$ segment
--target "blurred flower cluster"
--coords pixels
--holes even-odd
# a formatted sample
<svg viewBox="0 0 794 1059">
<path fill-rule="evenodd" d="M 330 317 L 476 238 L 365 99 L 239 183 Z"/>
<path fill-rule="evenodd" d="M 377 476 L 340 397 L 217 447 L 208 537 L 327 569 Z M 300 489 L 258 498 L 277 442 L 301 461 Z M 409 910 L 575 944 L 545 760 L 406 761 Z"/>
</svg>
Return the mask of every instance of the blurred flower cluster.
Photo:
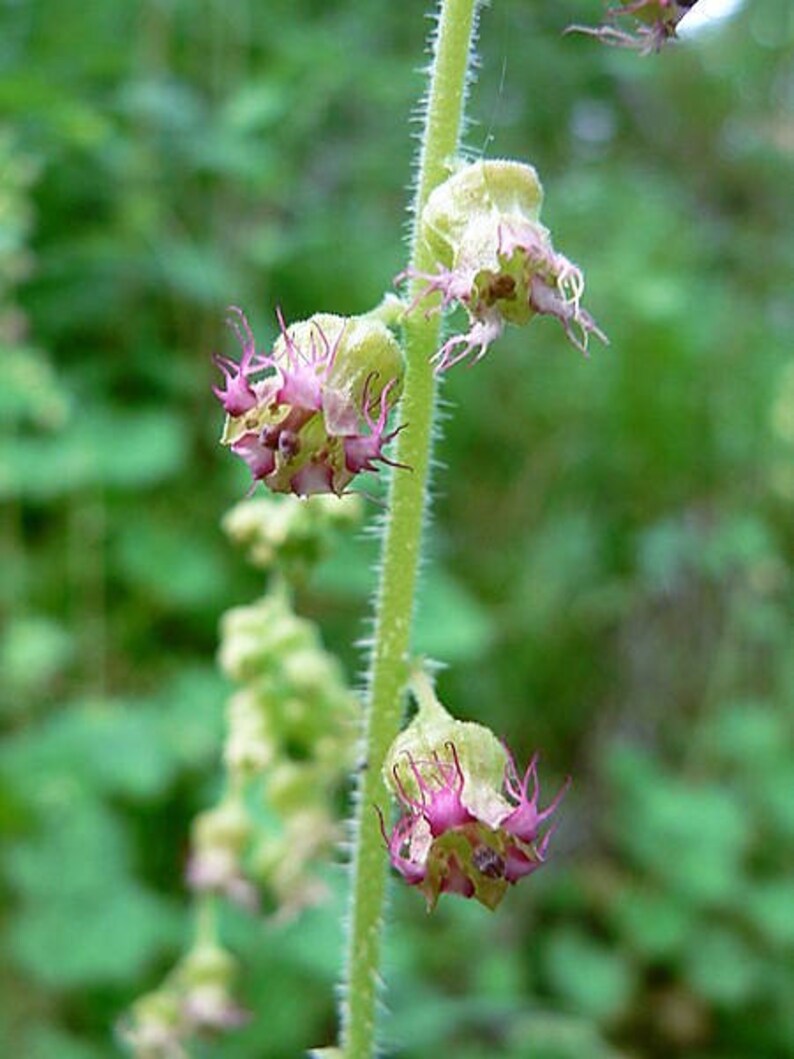
<svg viewBox="0 0 794 1059">
<path fill-rule="evenodd" d="M 233 1000 L 232 989 L 237 964 L 229 952 L 216 943 L 199 941 L 174 969 L 157 991 L 145 995 L 137 1001 L 119 1027 L 119 1037 L 133 1052 L 138 1059 L 187 1059 L 188 1054 L 184 1046 L 185 1041 L 194 1036 L 236 1028 L 248 1020 L 248 1013 Z"/>
<path fill-rule="evenodd" d="M 233 608 L 221 619 L 220 668 L 239 686 L 228 699 L 223 754 L 224 778 L 218 802 L 194 819 L 186 877 L 195 897 L 197 917 L 195 945 L 155 991 L 139 999 L 120 1028 L 121 1037 L 139 1059 L 182 1059 L 185 1042 L 196 1034 L 233 1028 L 245 1020 L 245 1013 L 233 997 L 234 960 L 220 945 L 215 907 L 219 899 L 229 900 L 253 914 L 264 906 L 282 920 L 323 899 L 327 891 L 317 871 L 341 837 L 335 797 L 354 764 L 358 706 L 335 657 L 324 650 L 316 624 L 295 614 L 292 601 L 293 584 L 304 579 L 331 546 L 336 531 L 358 524 L 360 499 L 274 497 L 238 503 L 223 522 L 231 539 L 247 548 L 251 561 L 270 575 L 266 593 L 253 603 Z"/>
<path fill-rule="evenodd" d="M 251 867 L 253 875 L 267 885 L 281 911 L 293 911 L 317 898 L 317 884 L 308 869 L 312 861 L 327 854 L 338 837 L 333 808 L 334 795 L 353 763 L 356 703 L 343 679 L 338 662 L 322 646 L 315 625 L 294 613 L 283 585 L 256 602 L 230 611 L 223 618 L 220 662 L 224 671 L 241 685 L 228 702 L 224 761 L 233 789 L 238 790 L 260 775 L 265 783 L 263 793 L 270 820 L 252 836 Z M 216 854 L 231 852 L 222 840 L 216 849 L 211 841 L 197 847 L 197 857 L 206 863 Z M 234 887 L 236 876 L 230 862 L 228 882 Z M 235 834 L 235 853 L 242 853 Z"/>
<path fill-rule="evenodd" d="M 339 837 L 333 799 L 353 763 L 357 705 L 344 680 L 338 661 L 323 648 L 317 627 L 293 611 L 291 583 L 306 576 L 331 544 L 334 528 L 355 525 L 360 513 L 360 500 L 351 497 L 329 503 L 328 498 L 317 497 L 305 502 L 290 498 L 265 498 L 241 502 L 229 513 L 224 524 L 231 538 L 248 547 L 249 558 L 271 574 L 268 592 L 254 603 L 231 609 L 222 618 L 219 660 L 222 670 L 239 686 L 228 700 L 223 758 L 227 783 L 222 803 L 197 818 L 187 876 L 194 889 L 221 893 L 245 905 L 257 906 L 257 890 L 249 879 L 264 886 L 280 914 L 285 916 L 322 897 L 322 887 L 311 871 L 312 863 L 324 860 Z"/>
</svg>

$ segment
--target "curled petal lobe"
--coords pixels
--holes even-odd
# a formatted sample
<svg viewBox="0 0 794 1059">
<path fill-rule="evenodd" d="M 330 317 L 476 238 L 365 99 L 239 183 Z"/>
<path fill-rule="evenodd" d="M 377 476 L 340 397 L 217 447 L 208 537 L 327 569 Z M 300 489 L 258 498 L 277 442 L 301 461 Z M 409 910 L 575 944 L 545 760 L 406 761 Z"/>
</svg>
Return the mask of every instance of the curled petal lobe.
<svg viewBox="0 0 794 1059">
<path fill-rule="evenodd" d="M 256 406 L 257 400 L 256 394 L 249 380 L 249 376 L 259 370 L 253 334 L 242 311 L 236 307 L 230 307 L 228 324 L 237 337 L 242 347 L 242 355 L 239 363 L 220 355 L 215 355 L 214 360 L 224 377 L 224 388 L 214 387 L 213 391 L 229 415 L 237 416 L 242 415 Z"/>
<path fill-rule="evenodd" d="M 461 361 L 472 356 L 472 363 L 477 363 L 487 352 L 493 342 L 501 336 L 504 326 L 503 322 L 497 313 L 484 314 L 481 319 L 474 320 L 468 332 L 453 336 L 445 342 L 433 358 L 436 363 L 436 372 L 442 373 Z"/>
<path fill-rule="evenodd" d="M 368 433 L 352 434 L 343 438 L 343 445 L 346 469 L 354 475 L 363 471 L 377 471 L 376 463 L 381 462 L 397 467 L 403 467 L 383 455 L 383 449 L 404 427 L 398 427 L 390 432 L 385 431 L 390 408 L 389 403 L 390 395 L 397 382 L 393 379 L 385 385 L 381 391 L 379 402 L 379 414 L 377 420 L 373 419 L 369 409 L 371 375 L 366 384 L 362 404 L 362 414 Z"/>
<path fill-rule="evenodd" d="M 520 780 L 512 754 L 508 751 L 509 761 L 505 771 L 505 788 L 509 799 L 516 804 L 514 809 L 502 822 L 502 827 L 513 836 L 527 843 L 535 842 L 538 838 L 542 827 L 555 811 L 569 788 L 571 781 L 569 776 L 562 787 L 544 810 L 539 809 L 540 789 L 537 768 L 539 756 L 536 752 L 532 757 L 522 779 Z"/>
<path fill-rule="evenodd" d="M 403 815 L 394 826 L 391 835 L 387 834 L 382 813 L 378 808 L 381 832 L 388 850 L 391 863 L 409 885 L 417 885 L 423 882 L 426 875 L 425 859 L 430 837 L 427 825 L 421 816 L 410 814 Z"/>
</svg>

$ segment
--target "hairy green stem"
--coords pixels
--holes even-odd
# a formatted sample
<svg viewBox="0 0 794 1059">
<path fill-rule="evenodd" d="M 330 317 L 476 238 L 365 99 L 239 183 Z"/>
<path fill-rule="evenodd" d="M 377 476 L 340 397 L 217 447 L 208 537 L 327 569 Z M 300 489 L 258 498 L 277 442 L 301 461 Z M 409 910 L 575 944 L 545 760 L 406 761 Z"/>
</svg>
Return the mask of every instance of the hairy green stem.
<svg viewBox="0 0 794 1059">
<path fill-rule="evenodd" d="M 404 336 L 407 367 L 399 418 L 407 426 L 400 434 L 396 460 L 410 468 L 392 474 L 388 515 L 383 538 L 381 571 L 377 599 L 374 642 L 370 662 L 364 760 L 358 793 L 352 890 L 341 1040 L 344 1059 L 373 1059 L 376 1045 L 376 1010 L 382 942 L 387 864 L 375 806 L 387 807 L 389 798 L 379 773 L 388 748 L 398 732 L 402 716 L 403 694 L 409 671 L 410 642 L 428 484 L 436 393 L 435 377 L 430 360 L 439 345 L 440 316 L 416 312 L 404 319 Z M 442 0 L 434 50 L 413 212 L 414 222 L 411 268 L 420 272 L 433 267 L 419 235 L 420 214 L 432 190 L 448 176 L 448 164 L 457 150 L 461 130 L 468 68 L 478 0 Z"/>
</svg>

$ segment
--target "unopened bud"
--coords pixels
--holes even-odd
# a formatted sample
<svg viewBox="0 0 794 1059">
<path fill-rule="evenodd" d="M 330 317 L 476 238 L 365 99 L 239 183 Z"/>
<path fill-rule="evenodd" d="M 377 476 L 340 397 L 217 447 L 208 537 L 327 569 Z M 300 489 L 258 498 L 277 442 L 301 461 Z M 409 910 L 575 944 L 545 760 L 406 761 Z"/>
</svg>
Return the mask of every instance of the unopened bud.
<svg viewBox="0 0 794 1059">
<path fill-rule="evenodd" d="M 316 642 L 313 624 L 296 616 L 283 594 L 272 593 L 250 605 L 233 608 L 224 614 L 221 625 L 221 643 L 219 658 L 222 669 L 234 679 L 243 682 L 255 679 L 281 666 L 281 658 L 286 654 Z"/>
</svg>

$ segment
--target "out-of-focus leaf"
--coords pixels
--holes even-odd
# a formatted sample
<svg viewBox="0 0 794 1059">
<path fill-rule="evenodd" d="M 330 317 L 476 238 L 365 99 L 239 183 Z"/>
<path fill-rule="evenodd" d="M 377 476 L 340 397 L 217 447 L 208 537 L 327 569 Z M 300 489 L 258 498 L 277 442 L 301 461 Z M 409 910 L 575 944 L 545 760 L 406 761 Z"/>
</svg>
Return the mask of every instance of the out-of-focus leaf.
<svg viewBox="0 0 794 1059">
<path fill-rule="evenodd" d="M 627 946 L 651 960 L 670 959 L 677 955 L 697 927 L 689 907 L 671 895 L 662 892 L 636 888 L 628 890 L 617 896 L 611 911 L 611 917 Z"/>
<path fill-rule="evenodd" d="M 219 251 L 213 245 L 201 245 L 184 240 L 162 240 L 159 246 L 158 262 L 159 272 L 165 284 L 177 294 L 197 304 L 203 304 L 215 308 L 223 304 L 229 292 L 239 288 L 240 282 L 231 264 L 223 260 Z"/>
<path fill-rule="evenodd" d="M 74 655 L 74 639 L 61 624 L 41 616 L 32 617 L 20 618 L 8 624 L 0 637 L 0 709 L 9 713 L 22 712 L 29 704 L 29 697 L 42 694 L 64 669 Z"/>
<path fill-rule="evenodd" d="M 577 1013 L 589 1016 L 600 1022 L 609 1021 L 623 1012 L 629 1002 L 635 985 L 633 970 L 621 952 L 589 937 L 575 927 L 558 928 L 545 939 L 543 954 L 544 970 L 552 987 Z"/>
<path fill-rule="evenodd" d="M 340 876 L 336 874 L 326 880 L 329 887 L 329 899 L 317 907 L 305 911 L 300 919 L 282 930 L 282 942 L 289 947 L 291 961 L 299 968 L 319 974 L 330 983 L 334 980 L 343 946 L 342 922 L 345 904 L 345 895 Z"/>
<path fill-rule="evenodd" d="M 70 901 L 52 900 L 25 906 L 9 929 L 9 947 L 12 958 L 27 973 L 43 984 L 60 989 L 103 983 L 119 983 L 143 974 L 149 965 L 179 942 L 182 930 L 181 918 L 162 898 L 128 885 L 103 895 L 103 900 Z"/>
<path fill-rule="evenodd" d="M 513 1046 L 510 1054 L 518 1058 L 531 1053 L 539 1059 L 621 1059 L 619 1053 L 612 1049 L 588 1020 L 552 1011 L 537 1011 L 519 1020 L 509 1038 Z M 483 1059 L 489 1054 L 483 1053 Z"/>
<path fill-rule="evenodd" d="M 30 729 L 6 744 L 0 757 L 0 773 L 12 776 L 39 801 L 52 797 L 57 799 L 59 791 L 90 790 L 141 798 L 150 797 L 160 792 L 175 773 L 174 757 L 161 737 L 161 717 L 153 705 L 145 704 L 135 708 L 112 702 L 90 702 L 73 706 L 44 720 L 37 729 Z"/>
<path fill-rule="evenodd" d="M 688 953 L 684 962 L 684 976 L 694 990 L 705 998 L 718 1004 L 731 1005 L 745 1001 L 762 987 L 763 977 L 763 968 L 761 963 L 739 936 L 727 930 L 714 927 L 692 936 Z"/>
<path fill-rule="evenodd" d="M 224 730 L 223 707 L 230 690 L 228 685 L 217 669 L 196 665 L 184 667 L 168 682 L 163 685 L 152 707 L 158 714 L 163 745 L 181 770 L 205 767 L 216 760 Z"/>
<path fill-rule="evenodd" d="M 695 784 L 662 776 L 644 755 L 635 755 L 624 750 L 613 755 L 611 765 L 619 787 L 619 803 L 616 807 L 621 841 L 629 855 L 640 865 L 671 886 L 676 893 L 694 903 L 720 903 L 730 899 L 740 891 L 742 883 L 740 862 L 751 835 L 751 823 L 748 811 L 727 786 Z"/>
<path fill-rule="evenodd" d="M 665 521 L 650 528 L 644 535 L 640 543 L 639 561 L 642 572 L 657 590 L 670 587 L 674 580 L 695 573 L 719 579 L 725 577 L 732 572 L 751 569 L 754 565 L 776 559 L 777 553 L 768 528 L 761 519 L 751 516 L 733 515 L 713 525 L 707 520 L 698 521 L 696 517 Z"/>
<path fill-rule="evenodd" d="M 527 624 L 527 636 L 537 635 L 542 638 L 555 621 L 565 613 L 568 607 L 580 600 L 593 579 L 597 566 L 599 534 L 585 513 L 565 514 L 541 528 L 527 544 L 526 553 L 520 567 L 518 581 L 508 589 L 513 607 L 520 621 Z"/>
<path fill-rule="evenodd" d="M 24 1054 L 27 1059 L 103 1059 L 103 1054 L 99 1046 L 84 1038 L 79 1038 L 64 1032 L 42 1025 L 32 1029 L 24 1038 Z"/>
<path fill-rule="evenodd" d="M 51 501 L 88 487 L 142 488 L 175 476 L 185 463 L 187 450 L 184 424 L 177 414 L 163 411 L 110 412 L 93 408 L 87 411 L 81 410 L 60 434 L 46 437 L 24 436 L 0 440 L 0 498 L 22 498 L 41 501 Z"/>
<path fill-rule="evenodd" d="M 755 778 L 750 794 L 758 807 L 758 824 L 777 832 L 786 845 L 794 839 L 794 765 L 790 760 L 769 768 Z"/>
<path fill-rule="evenodd" d="M 87 907 L 94 900 L 102 901 L 123 885 L 130 868 L 129 840 L 118 819 L 100 804 L 70 792 L 65 779 L 59 786 L 53 784 L 42 792 L 47 804 L 46 816 L 36 832 L 8 846 L 1 862 L 5 877 L 17 893 L 44 905 L 51 903 L 85 903 Z"/>
<path fill-rule="evenodd" d="M 47 429 L 60 428 L 66 420 L 70 409 L 68 396 L 60 385 L 50 363 L 41 351 L 26 347 L 0 345 L 0 424 L 11 425 L 29 421 L 40 427 Z"/>
<path fill-rule="evenodd" d="M 453 663 L 457 661 L 473 662 L 485 653 L 493 636 L 493 627 L 487 612 L 465 588 L 442 569 L 437 569 L 432 573 L 428 573 L 420 593 L 415 629 L 415 643 L 418 652 Z"/>
<path fill-rule="evenodd" d="M 190 610 L 205 607 L 217 598 L 224 571 L 216 552 L 197 534 L 188 548 L 172 526 L 141 517 L 133 517 L 125 523 L 120 532 L 117 543 L 117 561 L 119 570 L 128 581 L 154 601 Z"/>
<path fill-rule="evenodd" d="M 206 113 L 196 92 L 183 80 L 160 78 L 130 80 L 120 92 L 117 103 L 121 110 L 170 136 L 188 132 L 206 121 Z"/>
<path fill-rule="evenodd" d="M 770 764 L 783 761 L 788 757 L 789 749 L 786 734 L 788 719 L 770 703 L 746 701 L 723 705 L 705 725 L 701 737 L 704 749 L 718 756 L 720 760 L 750 776 L 764 772 Z"/>
<path fill-rule="evenodd" d="M 768 944 L 774 947 L 794 948 L 794 881 L 784 878 L 770 881 L 760 881 L 755 883 L 743 902 L 743 914 Z"/>
<path fill-rule="evenodd" d="M 342 536 L 330 555 L 320 566 L 312 583 L 320 590 L 333 595 L 338 598 L 356 600 L 365 599 L 373 590 L 376 580 L 376 571 L 378 551 L 378 541 L 360 534 L 356 536 Z"/>
</svg>

